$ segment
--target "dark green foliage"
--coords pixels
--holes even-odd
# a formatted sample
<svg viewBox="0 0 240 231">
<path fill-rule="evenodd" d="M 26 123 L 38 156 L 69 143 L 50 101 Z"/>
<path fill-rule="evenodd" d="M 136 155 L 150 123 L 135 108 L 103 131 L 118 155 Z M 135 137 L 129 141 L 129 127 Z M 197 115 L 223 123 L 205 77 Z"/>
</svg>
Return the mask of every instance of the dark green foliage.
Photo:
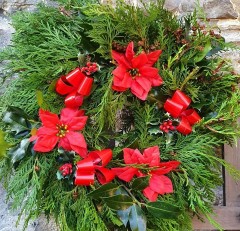
<svg viewBox="0 0 240 231">
<path fill-rule="evenodd" d="M 0 157 L 7 157 L 0 160 L 0 178 L 8 192 L 8 197 L 13 199 L 12 209 L 20 209 L 20 219 L 23 214 L 27 215 L 25 227 L 28 221 L 44 213 L 48 216 L 53 215 L 62 231 L 111 231 L 120 230 L 153 231 L 182 231 L 191 230 L 191 219 L 193 214 L 204 215 L 220 229 L 209 216 L 212 212 L 212 202 L 215 197 L 213 190 L 221 183 L 221 165 L 236 179 L 240 179 L 240 173 L 218 156 L 216 149 L 225 143 L 233 144 L 239 136 L 239 126 L 236 121 L 240 113 L 238 84 L 240 76 L 233 72 L 232 67 L 215 53 L 228 47 L 221 36 L 213 33 L 197 21 L 196 12 L 179 20 L 163 7 L 164 1 L 142 1 L 139 8 L 118 0 L 115 7 L 108 5 L 100 5 L 96 0 L 59 0 L 60 7 L 56 8 L 40 5 L 35 13 L 21 12 L 13 15 L 13 25 L 16 31 L 12 40 L 12 46 L 4 50 L 0 55 L 0 61 L 9 60 L 5 70 L 3 80 L 11 81 L 0 99 L 1 130 L 0 135 Z M 151 203 L 143 196 L 142 191 L 149 183 L 149 177 L 138 178 L 128 184 L 117 179 L 112 183 L 102 186 L 98 184 L 90 187 L 76 187 L 73 182 L 75 167 L 71 177 L 57 180 L 56 172 L 63 163 L 75 163 L 81 158 L 73 153 L 57 150 L 44 154 L 31 152 L 28 140 L 32 127 L 38 127 L 38 107 L 57 113 L 64 107 L 64 96 L 59 96 L 55 91 L 55 85 L 60 76 L 68 73 L 76 67 L 85 65 L 86 56 L 100 65 L 100 71 L 94 75 L 94 84 L 90 96 L 86 97 L 82 106 L 89 118 L 83 133 L 88 145 L 88 150 L 104 149 L 109 147 L 113 149 L 113 158 L 108 167 L 124 167 L 122 149 L 127 147 L 141 150 L 153 146 L 159 146 L 161 154 L 161 162 L 176 160 L 181 162 L 179 169 L 167 175 L 173 181 L 174 193 L 159 196 L 157 202 Z M 133 40 L 136 53 L 147 52 L 162 49 L 162 55 L 155 65 L 164 82 L 162 86 L 153 88 L 145 101 L 139 101 L 130 91 L 118 92 L 112 90 L 113 72 L 115 68 L 111 53 L 115 43 L 123 48 Z M 163 109 L 164 103 L 178 88 L 192 98 L 191 107 L 197 110 L 203 119 L 193 127 L 193 132 L 186 136 L 176 132 L 164 133 L 158 127 L 168 117 Z M 27 114 L 9 121 L 10 117 L 17 113 L 8 114 L 3 117 L 10 105 L 16 110 L 21 109 Z M 13 137 L 12 132 L 19 136 Z M 10 149 L 10 144 L 16 145 Z"/>
</svg>

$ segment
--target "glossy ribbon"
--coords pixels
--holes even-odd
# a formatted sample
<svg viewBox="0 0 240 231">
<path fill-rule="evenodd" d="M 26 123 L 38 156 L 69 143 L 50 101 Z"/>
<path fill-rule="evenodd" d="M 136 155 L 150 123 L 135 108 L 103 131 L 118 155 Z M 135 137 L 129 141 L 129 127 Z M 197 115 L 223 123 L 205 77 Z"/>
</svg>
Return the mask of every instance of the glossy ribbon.
<svg viewBox="0 0 240 231">
<path fill-rule="evenodd" d="M 112 150 L 110 149 L 105 149 L 105 150 L 89 152 L 88 157 L 82 160 L 77 163 L 77 168 L 75 178 L 75 185 L 83 185 L 88 186 L 94 183 L 95 174 L 100 184 L 105 184 L 113 180 L 115 176 L 115 175 L 112 170 L 105 168 L 105 166 L 109 163 L 112 158 Z"/>
<path fill-rule="evenodd" d="M 65 76 L 61 76 L 59 80 L 57 81 L 56 86 L 56 91 L 61 95 L 67 95 L 65 99 L 65 103 L 66 107 L 74 108 L 82 105 L 84 96 L 88 96 L 90 94 L 93 81 L 93 78 L 88 77 L 83 74 L 80 69 L 81 68 L 76 68 L 76 69 L 72 71 Z"/>
<path fill-rule="evenodd" d="M 191 102 L 191 100 L 189 97 L 179 90 L 177 90 L 174 94 L 172 98 L 173 99 L 167 99 L 167 100 L 164 105 L 164 109 L 173 117 L 176 118 L 180 118 L 180 122 L 176 129 L 178 131 L 185 135 L 186 135 L 192 132 L 192 126 L 196 123 L 202 119 L 194 109 L 187 109 Z"/>
</svg>

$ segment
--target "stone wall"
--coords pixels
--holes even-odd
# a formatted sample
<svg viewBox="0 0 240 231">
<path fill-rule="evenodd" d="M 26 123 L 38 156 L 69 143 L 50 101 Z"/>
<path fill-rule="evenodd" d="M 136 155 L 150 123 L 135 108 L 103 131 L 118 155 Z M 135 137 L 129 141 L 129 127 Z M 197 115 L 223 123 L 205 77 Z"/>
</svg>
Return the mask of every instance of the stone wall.
<svg viewBox="0 0 240 231">
<path fill-rule="evenodd" d="M 220 30 L 222 35 L 229 42 L 233 42 L 238 45 L 240 45 L 240 0 L 199 0 L 200 5 L 206 13 L 206 17 L 210 20 L 210 24 L 217 30 Z M 53 1 L 47 0 L 0 0 L 0 49 L 3 48 L 10 43 L 11 35 L 14 31 L 10 24 L 9 14 L 19 10 L 25 10 L 30 11 L 34 10 L 37 3 L 42 2 L 49 4 L 54 4 Z M 0 230 L 9 231 L 20 231 L 23 225 L 22 221 L 16 229 L 15 224 L 18 214 L 10 211 L 11 201 L 7 205 L 5 202 L 5 193 L 2 187 L 0 185 Z M 192 12 L 196 6 L 195 0 L 166 0 L 165 7 L 179 15 L 183 15 Z M 45 218 L 41 218 L 30 223 L 26 231 L 57 231 L 57 228 L 53 221 L 47 222 Z M 229 51 L 224 54 L 225 57 L 231 59 L 236 69 L 240 74 L 240 53 L 236 51 Z M 137 2 L 137 0 L 133 0 L 132 2 Z"/>
<path fill-rule="evenodd" d="M 240 0 L 199 0 L 199 6 L 202 7 L 206 15 L 206 18 L 210 20 L 210 24 L 217 30 L 220 30 L 222 35 L 226 40 L 228 42 L 233 42 L 238 45 L 240 45 Z M 195 0 L 166 0 L 166 7 L 171 10 L 177 14 L 185 14 L 193 11 L 196 6 Z"/>
</svg>

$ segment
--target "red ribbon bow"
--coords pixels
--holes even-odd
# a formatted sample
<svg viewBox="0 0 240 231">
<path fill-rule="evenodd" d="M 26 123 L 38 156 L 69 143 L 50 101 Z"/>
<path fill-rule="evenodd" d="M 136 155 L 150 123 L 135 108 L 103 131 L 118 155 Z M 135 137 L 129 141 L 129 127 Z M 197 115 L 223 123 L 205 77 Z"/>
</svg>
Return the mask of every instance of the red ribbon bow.
<svg viewBox="0 0 240 231">
<path fill-rule="evenodd" d="M 56 86 L 56 91 L 61 95 L 67 95 L 65 99 L 65 103 L 66 107 L 75 108 L 81 106 L 83 102 L 83 97 L 89 95 L 90 93 L 93 81 L 93 78 L 88 77 L 83 74 L 80 69 L 81 68 L 76 68 L 76 69 L 72 71 L 65 76 L 61 76 L 59 80 L 57 81 Z"/>
<path fill-rule="evenodd" d="M 202 119 L 194 109 L 187 109 L 191 102 L 191 100 L 189 97 L 179 90 L 176 90 L 176 91 L 173 96 L 172 99 L 167 99 L 167 100 L 164 105 L 164 109 L 168 112 L 169 112 L 172 117 L 176 118 L 180 118 L 181 120 L 178 126 L 176 127 L 177 131 L 181 132 L 182 134 L 186 135 L 192 132 L 192 127 L 190 127 Z"/>
<path fill-rule="evenodd" d="M 112 170 L 105 168 L 105 167 L 109 162 L 112 158 L 112 150 L 110 149 L 104 149 L 106 150 L 97 151 L 93 151 L 89 153 L 88 157 L 82 160 L 77 163 L 77 168 L 75 178 L 75 185 L 83 185 L 88 186 L 94 183 L 94 177 L 96 173 L 96 175 L 98 180 L 101 184 L 105 184 L 113 180 L 115 176 L 115 175 Z"/>
</svg>

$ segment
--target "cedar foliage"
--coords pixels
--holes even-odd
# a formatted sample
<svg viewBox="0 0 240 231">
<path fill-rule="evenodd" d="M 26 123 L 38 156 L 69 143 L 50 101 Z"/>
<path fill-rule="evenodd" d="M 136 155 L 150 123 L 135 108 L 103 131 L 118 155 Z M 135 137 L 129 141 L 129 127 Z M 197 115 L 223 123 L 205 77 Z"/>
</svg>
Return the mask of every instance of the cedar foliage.
<svg viewBox="0 0 240 231">
<path fill-rule="evenodd" d="M 87 54 L 92 55 L 101 66 L 101 70 L 94 79 L 95 89 L 82 105 L 90 119 L 83 133 L 87 141 L 89 150 L 108 148 L 113 137 L 115 141 L 113 167 L 121 162 L 123 148 L 127 147 L 143 149 L 156 145 L 160 147 L 162 160 L 177 160 L 181 162 L 180 171 L 169 174 L 174 184 L 174 193 L 162 196 L 161 200 L 178 206 L 181 210 L 181 215 L 175 219 L 161 219 L 151 216 L 143 206 L 143 211 L 147 217 L 147 230 L 176 231 L 191 230 L 191 215 L 206 216 L 210 219 L 209 215 L 212 211 L 212 203 L 215 197 L 213 190 L 222 183 L 220 175 L 222 165 L 236 178 L 240 178 L 240 173 L 215 153 L 216 148 L 226 143 L 233 144 L 239 136 L 239 127 L 236 121 L 240 114 L 238 85 L 239 77 L 220 56 L 209 57 L 217 51 L 228 47 L 223 39 L 213 35 L 206 28 L 207 34 L 202 33 L 195 13 L 180 20 L 164 9 L 162 0 L 142 2 L 140 8 L 127 4 L 122 0 L 118 0 L 115 7 L 108 5 L 100 5 L 97 1 L 71 0 L 58 0 L 64 12 L 50 6 L 39 5 L 36 13 L 20 12 L 13 15 L 12 22 L 16 31 L 13 36 L 12 45 L 0 53 L 0 61 L 9 60 L 4 78 L 11 80 L 5 92 L 0 98 L 0 116 L 2 117 L 9 105 L 21 108 L 34 120 L 38 120 L 38 108 L 37 91 L 43 95 L 43 107 L 58 114 L 63 106 L 64 97 L 55 94 L 54 87 L 57 79 L 83 63 L 81 57 Z M 56 179 L 56 172 L 60 165 L 56 160 L 59 154 L 57 150 L 45 155 L 28 153 L 16 166 L 8 157 L 0 160 L 0 174 L 8 193 L 8 198 L 13 198 L 12 209 L 20 209 L 20 220 L 23 213 L 27 215 L 26 223 L 43 213 L 54 216 L 62 231 L 79 231 L 130 230 L 129 225 L 125 228 L 115 212 L 101 202 L 92 200 L 88 195 L 90 189 L 86 187 L 76 187 L 67 181 Z M 164 51 L 156 64 L 165 85 L 153 89 L 147 101 L 139 101 L 129 91 L 122 93 L 111 90 L 113 65 L 110 61 L 113 41 L 124 46 L 131 41 L 137 45 L 139 41 L 143 42 L 142 49 L 149 50 L 153 46 Z M 191 106 L 198 109 L 202 118 L 201 122 L 194 126 L 194 131 L 189 135 L 159 133 L 153 132 L 165 116 L 161 106 L 177 88 L 183 91 L 193 99 Z M 135 197 L 144 204 L 147 202 L 140 192 L 135 192 Z M 10 143 L 18 143 L 20 139 L 13 139 L 9 135 L 4 138 Z M 1 121 L 1 129 L 10 133 L 10 128 Z M 116 185 L 123 183 L 115 180 Z M 72 198 L 75 192 L 78 198 Z M 19 74 L 16 79 L 13 74 Z M 131 187 L 127 183 L 124 187 Z M 77 162 L 78 156 L 73 161 Z"/>
</svg>

